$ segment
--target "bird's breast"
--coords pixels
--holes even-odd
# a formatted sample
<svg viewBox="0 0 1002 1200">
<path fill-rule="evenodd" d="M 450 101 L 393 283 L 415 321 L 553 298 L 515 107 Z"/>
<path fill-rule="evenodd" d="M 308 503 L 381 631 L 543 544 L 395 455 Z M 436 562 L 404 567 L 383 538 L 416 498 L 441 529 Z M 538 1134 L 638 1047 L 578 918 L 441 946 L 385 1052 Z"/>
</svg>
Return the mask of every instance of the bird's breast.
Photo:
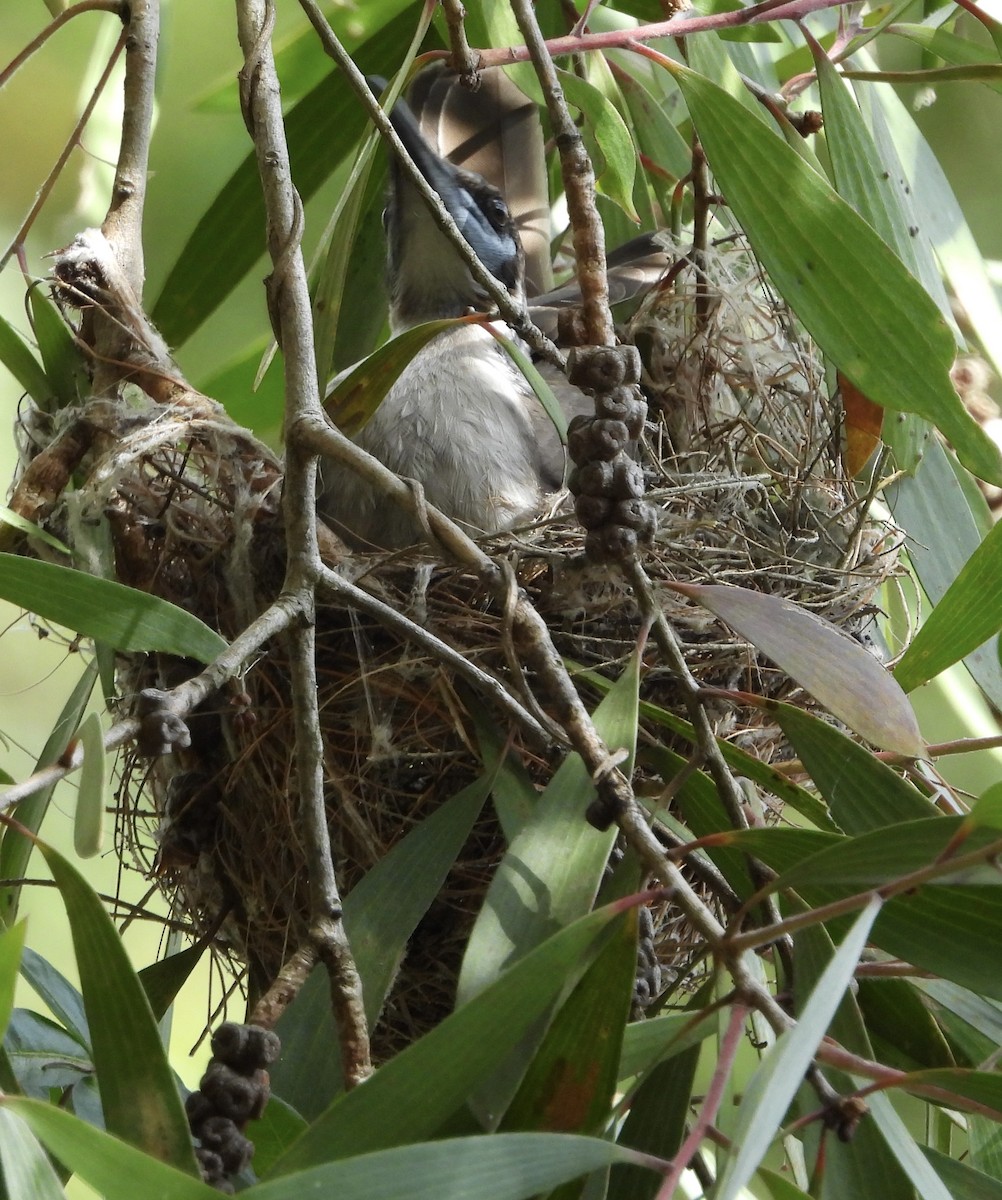
<svg viewBox="0 0 1002 1200">
<path fill-rule="evenodd" d="M 560 484 L 543 464 L 552 461 L 554 442 L 559 453 L 559 439 L 526 381 L 495 340 L 483 327 L 466 326 L 437 337 L 408 365 L 355 441 L 397 473 L 421 483 L 428 501 L 472 531 L 491 533 L 510 527 L 539 509 L 544 494 Z M 409 515 L 356 481 L 339 478 L 326 485 L 324 514 L 342 525 L 357 539 L 387 548 L 417 541 L 420 535 Z"/>
</svg>

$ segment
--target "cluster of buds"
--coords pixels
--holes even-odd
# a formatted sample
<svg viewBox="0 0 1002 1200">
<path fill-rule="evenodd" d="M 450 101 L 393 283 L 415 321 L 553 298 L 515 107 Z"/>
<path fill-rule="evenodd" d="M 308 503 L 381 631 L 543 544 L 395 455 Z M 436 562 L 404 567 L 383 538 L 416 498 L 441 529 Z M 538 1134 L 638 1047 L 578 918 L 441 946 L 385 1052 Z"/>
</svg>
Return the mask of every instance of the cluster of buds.
<svg viewBox="0 0 1002 1200">
<path fill-rule="evenodd" d="M 641 362 L 635 346 L 579 347 L 572 350 L 569 361 L 569 382 L 595 397 L 595 416 L 576 416 L 568 427 L 568 452 L 575 466 L 568 483 L 575 500 L 575 515 L 586 531 L 585 552 L 595 561 L 627 560 L 652 540 L 656 529 L 656 510 L 644 499 L 645 485 L 644 472 L 632 453 L 646 422 L 647 406 L 639 390 Z"/>
<path fill-rule="evenodd" d="M 222 1193 L 231 1194 L 235 1191 L 229 1178 L 246 1169 L 253 1155 L 254 1145 L 242 1132 L 247 1123 L 261 1116 L 270 1094 L 269 1076 L 266 1068 L 278 1058 L 281 1048 L 277 1034 L 257 1026 L 225 1022 L 214 1033 L 211 1043 L 213 1056 L 198 1089 L 188 1096 L 185 1107 L 196 1144 L 196 1153 L 204 1180 Z"/>
</svg>

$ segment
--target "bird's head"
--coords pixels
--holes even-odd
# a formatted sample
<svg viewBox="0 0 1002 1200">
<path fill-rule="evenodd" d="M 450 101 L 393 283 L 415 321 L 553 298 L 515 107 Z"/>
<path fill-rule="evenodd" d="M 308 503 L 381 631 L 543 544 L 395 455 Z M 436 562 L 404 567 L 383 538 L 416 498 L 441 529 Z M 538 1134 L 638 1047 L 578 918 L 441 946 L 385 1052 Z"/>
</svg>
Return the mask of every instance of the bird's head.
<svg viewBox="0 0 1002 1200">
<path fill-rule="evenodd" d="M 388 267 L 391 302 L 391 322 L 395 331 L 432 319 L 462 315 L 470 310 L 488 311 L 492 304 L 436 223 L 425 202 L 411 182 L 399 160 L 393 159 L 390 169 L 390 193 L 384 218 L 388 241 Z M 424 178 L 429 183 L 486 269 L 516 298 L 523 298 L 524 260 L 520 239 L 502 194 L 479 175 L 458 168 L 434 152 L 423 137 L 413 114 L 405 102 L 398 101 L 389 119 Z"/>
</svg>

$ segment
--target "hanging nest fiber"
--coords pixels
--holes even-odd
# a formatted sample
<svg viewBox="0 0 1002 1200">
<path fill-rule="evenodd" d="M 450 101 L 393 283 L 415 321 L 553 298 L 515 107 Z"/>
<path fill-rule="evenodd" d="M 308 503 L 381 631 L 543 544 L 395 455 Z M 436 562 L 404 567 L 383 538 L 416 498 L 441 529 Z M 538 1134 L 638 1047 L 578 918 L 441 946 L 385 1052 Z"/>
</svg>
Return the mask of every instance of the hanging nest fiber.
<svg viewBox="0 0 1002 1200">
<path fill-rule="evenodd" d="M 695 264 L 681 255 L 632 320 L 628 335 L 642 350 L 651 415 L 641 454 L 660 528 L 644 563 L 694 674 L 705 685 L 807 702 L 791 681 L 715 618 L 663 585 L 674 581 L 732 583 L 786 597 L 854 635 L 871 619 L 873 595 L 895 566 L 896 534 L 872 518 L 841 466 L 839 405 L 828 400 L 819 357 L 782 304 L 771 294 L 747 248 L 734 241 Z M 133 395 L 32 424 L 25 461 L 61 443 L 74 422 L 87 421 L 90 441 L 76 463 L 78 486 L 51 496 L 45 524 L 98 568 L 172 601 L 232 638 L 277 596 L 284 572 L 280 462 L 205 399 L 166 406 Z M 305 848 L 296 809 L 294 729 L 285 646 L 277 638 L 228 694 L 214 697 L 191 720 L 192 745 L 152 762 L 133 753 L 122 767 L 119 839 L 123 856 L 158 879 L 175 909 L 249 967 L 252 991 L 264 989 L 303 937 L 309 910 Z M 480 775 L 485 726 L 505 743 L 506 721 L 433 655 L 359 612 L 329 607 L 318 611 L 320 700 L 330 829 L 340 885 L 345 894 L 434 808 Z M 492 539 L 488 552 L 510 564 L 512 586 L 523 586 L 548 622 L 559 650 L 578 665 L 613 680 L 635 648 L 640 617 L 630 590 L 612 569 L 584 560 L 582 532 L 562 508 L 534 525 Z M 339 570 L 493 675 L 546 723 L 546 696 L 536 696 L 512 646 L 506 612 L 474 575 L 419 550 L 390 556 L 344 556 Z M 463 946 L 505 841 L 495 817 L 485 813 L 415 936 L 375 1038 L 382 1058 L 450 1011 Z M 161 656 L 121 657 L 119 710 L 131 714 L 143 689 L 170 687 L 194 672 L 191 664 Z M 781 734 L 761 715 L 721 704 L 712 710 L 717 733 L 768 761 L 782 746 Z M 652 936 L 670 980 L 700 953 L 699 945 L 665 911 Z M 684 716 L 671 670 L 644 656 L 643 698 Z M 512 747 L 538 785 L 546 784 L 559 749 L 512 730 Z M 647 765 L 637 783 L 657 791 L 657 772 Z M 646 742 L 665 742 L 664 728 L 646 727 Z"/>
</svg>

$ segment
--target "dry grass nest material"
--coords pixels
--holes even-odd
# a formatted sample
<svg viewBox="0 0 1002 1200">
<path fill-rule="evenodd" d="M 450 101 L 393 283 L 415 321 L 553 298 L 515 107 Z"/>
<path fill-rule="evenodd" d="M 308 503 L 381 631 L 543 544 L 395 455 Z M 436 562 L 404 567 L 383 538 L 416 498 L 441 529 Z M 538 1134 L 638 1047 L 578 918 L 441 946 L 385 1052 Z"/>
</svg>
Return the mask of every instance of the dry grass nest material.
<svg viewBox="0 0 1002 1200">
<path fill-rule="evenodd" d="M 644 356 L 651 423 L 642 452 L 660 529 L 645 563 L 652 579 L 731 583 L 783 595 L 853 633 L 868 619 L 875 591 L 895 565 L 896 536 L 870 517 L 840 465 L 838 406 L 827 401 L 820 360 L 781 304 L 768 292 L 749 253 L 736 245 L 712 256 L 703 272 L 683 264 L 645 302 L 629 329 Z M 121 849 L 143 872 L 155 872 L 172 903 L 200 931 L 213 927 L 229 952 L 249 965 L 252 991 L 264 989 L 303 934 L 308 905 L 304 846 L 296 811 L 292 713 L 283 648 L 278 643 L 250 667 L 234 694 L 217 697 L 192 719 L 192 749 L 153 762 L 131 759 L 123 767 Z M 110 528 L 118 577 L 177 603 L 232 637 L 278 593 L 283 568 L 278 461 L 215 411 L 142 410 L 104 406 L 80 487 L 61 496 L 49 527 L 97 560 L 99 527 Z M 329 608 L 321 610 L 319 668 L 331 831 L 342 889 L 347 891 L 438 804 L 478 775 L 485 728 L 505 742 L 495 714 L 428 653 L 358 613 Z M 612 678 L 635 646 L 639 619 L 629 591 L 613 572 L 581 561 L 582 533 L 564 511 L 491 543 L 544 614 L 563 654 Z M 419 553 L 344 561 L 340 569 L 498 677 L 532 709 L 546 709 L 511 646 L 506 612 L 468 572 Z M 417 933 L 377 1037 L 377 1053 L 389 1053 L 449 1011 L 464 941 L 504 842 L 494 817 L 485 814 Z M 696 676 L 707 685 L 797 698 L 795 686 L 705 611 L 662 588 L 662 601 Z M 121 662 L 121 709 L 128 711 L 141 687 L 172 685 L 192 671 L 189 663 L 138 656 Z M 715 714 L 718 732 L 768 760 L 781 738 L 759 715 L 723 705 Z M 673 978 L 700 949 L 666 912 L 654 938 Z M 679 711 L 671 673 L 647 657 L 644 697 Z M 514 743 L 535 782 L 545 783 L 558 756 L 554 747 L 526 744 L 516 732 Z"/>
</svg>

